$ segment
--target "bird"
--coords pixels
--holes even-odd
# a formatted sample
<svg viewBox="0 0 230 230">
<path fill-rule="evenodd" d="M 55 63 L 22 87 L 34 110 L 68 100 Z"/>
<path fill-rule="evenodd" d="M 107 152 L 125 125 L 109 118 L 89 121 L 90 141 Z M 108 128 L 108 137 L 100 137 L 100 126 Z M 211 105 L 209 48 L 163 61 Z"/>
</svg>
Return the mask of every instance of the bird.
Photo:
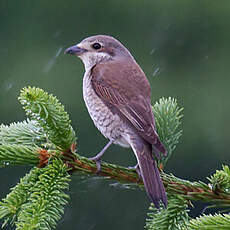
<svg viewBox="0 0 230 230">
<path fill-rule="evenodd" d="M 109 35 L 96 35 L 84 38 L 81 42 L 66 49 L 65 53 L 79 57 L 82 61 L 84 65 L 85 71 L 83 79 L 83 97 L 90 116 L 98 130 L 109 140 L 105 146 L 94 158 L 90 158 L 96 162 L 99 171 L 100 167 L 101 158 L 105 151 L 113 144 L 132 149 L 136 157 L 137 161 L 136 169 L 143 181 L 146 192 L 152 202 L 158 210 L 162 202 L 164 208 L 167 208 L 167 197 L 165 189 L 160 176 L 156 161 L 160 153 L 166 156 L 167 152 L 157 133 L 154 116 L 151 105 L 151 88 L 145 74 L 129 51 L 120 41 Z"/>
</svg>

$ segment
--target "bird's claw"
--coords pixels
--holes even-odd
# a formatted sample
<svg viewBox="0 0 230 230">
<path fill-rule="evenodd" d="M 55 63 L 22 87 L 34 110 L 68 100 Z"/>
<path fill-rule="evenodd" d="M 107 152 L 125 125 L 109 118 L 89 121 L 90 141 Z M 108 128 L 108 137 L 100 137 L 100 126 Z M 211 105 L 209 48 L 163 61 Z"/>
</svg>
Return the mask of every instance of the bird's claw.
<svg viewBox="0 0 230 230">
<path fill-rule="evenodd" d="M 138 163 L 137 165 L 128 167 L 128 169 L 135 170 L 138 175 L 139 180 L 141 180 L 142 176 L 141 177 L 141 173 Z"/>
<path fill-rule="evenodd" d="M 89 158 L 89 159 L 94 161 L 96 164 L 97 168 L 97 172 L 98 174 L 101 170 L 101 157 L 102 157 L 104 153 L 107 149 L 113 142 L 113 140 L 110 140 L 100 152 L 95 156 L 91 158 Z"/>
<path fill-rule="evenodd" d="M 97 173 L 99 173 L 101 170 L 101 158 L 99 158 L 96 156 L 94 157 L 88 158 L 91 160 L 95 162 L 96 164 L 97 169 Z"/>
</svg>

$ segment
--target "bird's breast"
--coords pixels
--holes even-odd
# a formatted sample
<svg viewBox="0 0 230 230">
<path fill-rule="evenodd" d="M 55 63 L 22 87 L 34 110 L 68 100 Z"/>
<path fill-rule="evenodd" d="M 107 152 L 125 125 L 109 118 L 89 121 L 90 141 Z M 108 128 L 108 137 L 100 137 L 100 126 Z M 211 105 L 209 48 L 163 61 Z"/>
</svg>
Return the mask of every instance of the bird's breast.
<svg viewBox="0 0 230 230">
<path fill-rule="evenodd" d="M 129 144 L 122 138 L 124 131 L 125 133 L 126 126 L 119 116 L 117 114 L 113 114 L 111 111 L 96 94 L 92 86 L 91 79 L 91 75 L 90 71 L 86 71 L 86 72 L 83 79 L 83 96 L 86 106 L 91 117 L 95 125 L 103 135 L 107 138 L 111 140 L 114 140 L 114 142 L 123 146 L 124 147 L 129 147 Z"/>
</svg>

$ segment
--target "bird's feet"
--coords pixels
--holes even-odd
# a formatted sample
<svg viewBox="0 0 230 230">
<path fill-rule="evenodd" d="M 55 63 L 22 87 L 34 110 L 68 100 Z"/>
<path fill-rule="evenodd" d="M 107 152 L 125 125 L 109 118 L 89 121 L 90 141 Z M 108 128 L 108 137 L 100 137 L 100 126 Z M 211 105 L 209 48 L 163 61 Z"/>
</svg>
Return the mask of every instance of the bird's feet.
<svg viewBox="0 0 230 230">
<path fill-rule="evenodd" d="M 88 158 L 91 160 L 95 162 L 96 164 L 97 169 L 97 173 L 99 173 L 101 170 L 101 157 L 97 155 L 94 157 Z"/>
<path fill-rule="evenodd" d="M 91 158 L 88 159 L 95 161 L 97 168 L 97 172 L 98 174 L 101 170 L 101 157 L 102 157 L 104 153 L 113 142 L 113 140 L 110 140 L 100 152 L 95 156 Z"/>
<path fill-rule="evenodd" d="M 139 180 L 141 180 L 142 177 L 141 174 L 140 168 L 138 164 L 134 165 L 136 166 L 131 166 L 127 168 L 130 169 L 131 169 L 136 171 L 138 175 Z"/>
</svg>

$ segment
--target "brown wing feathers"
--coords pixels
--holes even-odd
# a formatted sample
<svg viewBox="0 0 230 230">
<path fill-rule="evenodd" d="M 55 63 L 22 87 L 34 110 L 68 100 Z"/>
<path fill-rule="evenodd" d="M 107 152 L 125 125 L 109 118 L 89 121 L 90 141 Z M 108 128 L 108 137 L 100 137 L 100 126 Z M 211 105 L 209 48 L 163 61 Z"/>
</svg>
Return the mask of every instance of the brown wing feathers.
<svg viewBox="0 0 230 230">
<path fill-rule="evenodd" d="M 156 150 L 165 154 L 166 152 L 165 148 L 161 143 L 157 134 L 155 130 L 155 124 L 150 102 L 150 86 L 143 72 L 138 65 L 130 65 L 126 62 L 125 66 L 121 63 L 111 61 L 106 63 L 106 65 L 102 63 L 95 66 L 92 70 L 92 85 L 95 91 L 100 98 L 106 103 L 108 103 L 116 107 L 117 111 L 119 111 L 132 125 L 143 138 L 154 146 Z M 130 81 L 135 84 L 129 85 Z M 110 76 L 109 80 L 107 76 Z M 119 66 L 117 69 L 117 64 Z"/>
</svg>

